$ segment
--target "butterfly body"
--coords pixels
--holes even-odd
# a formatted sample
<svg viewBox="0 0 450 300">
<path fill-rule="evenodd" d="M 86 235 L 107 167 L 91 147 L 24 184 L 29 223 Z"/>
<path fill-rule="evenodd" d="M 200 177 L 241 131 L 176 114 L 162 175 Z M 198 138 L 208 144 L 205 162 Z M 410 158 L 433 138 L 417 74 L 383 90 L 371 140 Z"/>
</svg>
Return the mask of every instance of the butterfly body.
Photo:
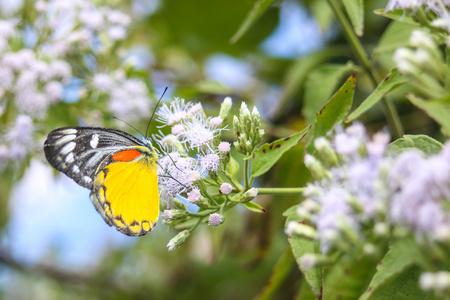
<svg viewBox="0 0 450 300">
<path fill-rule="evenodd" d="M 50 132 L 44 145 L 44 150 L 46 158 L 53 167 L 71 178 L 80 185 L 91 190 L 90 198 L 96 209 L 108 225 L 113 226 L 122 233 L 131 236 L 140 236 L 149 233 L 155 225 L 159 215 L 159 197 L 157 179 L 157 164 L 158 156 L 149 139 L 139 139 L 125 132 L 113 129 L 96 127 L 63 127 Z"/>
</svg>

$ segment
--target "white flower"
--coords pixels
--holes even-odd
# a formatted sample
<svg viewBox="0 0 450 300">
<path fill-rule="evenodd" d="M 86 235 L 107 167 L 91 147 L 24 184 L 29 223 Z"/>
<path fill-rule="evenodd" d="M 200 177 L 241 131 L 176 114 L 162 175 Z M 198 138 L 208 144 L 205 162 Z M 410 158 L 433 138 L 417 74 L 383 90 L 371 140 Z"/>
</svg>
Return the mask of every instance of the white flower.
<svg viewBox="0 0 450 300">
<path fill-rule="evenodd" d="M 9 38 L 17 35 L 17 31 L 16 27 L 18 23 L 18 19 L 2 20 L 0 18 L 0 37 L 4 39 L 5 40 L 9 39 Z"/>
<path fill-rule="evenodd" d="M 1 66 L 0 64 L 0 87 L 1 87 L 5 89 L 9 89 L 11 88 L 15 78 L 14 74 L 11 69 L 5 66 Z"/>
<path fill-rule="evenodd" d="M 202 171 L 207 171 L 216 172 L 220 164 L 220 159 L 218 155 L 214 153 L 210 153 L 212 154 L 208 154 L 202 157 L 201 158 L 200 162 Z"/>
<path fill-rule="evenodd" d="M 63 84 L 68 84 L 70 80 L 72 75 L 72 71 L 70 66 L 66 61 L 62 60 L 56 60 L 51 63 L 50 67 L 50 71 L 52 75 L 52 77 L 57 79 L 61 79 Z"/>
<path fill-rule="evenodd" d="M 114 85 L 114 81 L 108 74 L 102 73 L 98 73 L 94 75 L 92 79 L 92 83 L 93 87 L 101 92 L 106 93 L 110 91 L 113 87 Z"/>
<path fill-rule="evenodd" d="M 44 94 L 31 90 L 25 89 L 17 92 L 16 96 L 16 100 L 15 102 L 18 108 L 19 112 L 24 113 L 39 119 L 45 117 L 46 112 L 50 102 Z"/>
<path fill-rule="evenodd" d="M 63 94 L 63 86 L 60 82 L 56 81 L 51 81 L 45 85 L 44 90 L 51 103 L 55 103 L 59 101 L 61 98 Z"/>
<path fill-rule="evenodd" d="M 92 10 L 82 10 L 79 15 L 79 18 L 82 23 L 87 27 L 91 29 L 97 30 L 101 29 L 104 25 L 104 15 L 99 11 L 94 9 Z"/>
<path fill-rule="evenodd" d="M 129 25 L 131 21 L 131 18 L 127 15 L 117 10 L 109 10 L 111 11 L 107 12 L 106 16 L 109 22 L 120 25 L 125 26 L 125 27 Z"/>
<path fill-rule="evenodd" d="M 175 100 L 171 102 L 170 106 L 163 104 L 156 114 L 158 116 L 157 121 L 164 124 L 172 126 L 176 124 L 180 123 L 188 117 L 188 112 L 191 105 L 190 103 L 185 104 L 185 100 L 183 99 L 175 98 Z"/>
<path fill-rule="evenodd" d="M 34 141 L 33 138 L 34 127 L 33 122 L 30 116 L 26 115 L 18 115 L 12 127 L 8 129 L 5 135 L 5 139 L 9 146 L 9 149 L 7 149 L 7 156 L 14 161 L 19 161 L 23 160 L 26 156 L 28 152 L 32 150 Z"/>
<path fill-rule="evenodd" d="M 114 25 L 114 26 L 109 27 L 107 31 L 108 35 L 111 39 L 115 41 L 118 40 L 123 40 L 126 36 L 126 28 L 122 26 L 118 25 Z"/>
<path fill-rule="evenodd" d="M 190 149 L 196 149 L 199 151 L 204 151 L 208 148 L 211 148 L 211 144 L 216 136 L 218 136 L 223 129 L 221 128 L 212 128 L 209 124 L 208 120 L 206 120 L 204 116 L 200 114 L 198 114 L 191 118 L 192 119 L 185 120 L 184 124 L 185 128 L 184 132 L 180 134 L 181 141 L 189 146 Z"/>
<path fill-rule="evenodd" d="M 158 173 L 158 180 L 160 185 L 164 186 L 168 194 L 173 197 L 182 193 L 186 193 L 192 189 L 192 182 L 190 178 L 190 174 L 197 169 L 198 165 L 197 161 L 195 159 L 188 157 L 181 157 L 178 152 L 173 152 L 161 158 L 159 162 Z"/>
</svg>

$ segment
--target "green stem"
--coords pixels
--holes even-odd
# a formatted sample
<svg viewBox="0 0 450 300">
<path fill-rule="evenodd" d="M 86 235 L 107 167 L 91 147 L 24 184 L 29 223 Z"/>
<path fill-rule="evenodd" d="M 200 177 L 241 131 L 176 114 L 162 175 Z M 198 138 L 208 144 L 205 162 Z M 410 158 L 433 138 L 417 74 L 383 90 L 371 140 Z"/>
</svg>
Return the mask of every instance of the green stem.
<svg viewBox="0 0 450 300">
<path fill-rule="evenodd" d="M 257 188 L 258 190 L 258 194 L 299 194 L 303 192 L 304 188 Z"/>
<path fill-rule="evenodd" d="M 248 160 L 244 160 L 244 184 L 245 190 L 248 190 L 250 187 L 249 177 L 250 159 L 246 159 Z"/>
<path fill-rule="evenodd" d="M 202 218 L 199 218 L 198 222 L 193 226 L 195 227 L 193 227 L 188 231 L 191 233 L 200 225 L 204 218 L 205 217 L 200 217 Z"/>
<path fill-rule="evenodd" d="M 354 32 L 352 27 L 341 9 L 337 0 L 327 0 L 329 5 L 337 18 L 343 29 L 344 34 L 348 40 L 353 50 L 356 57 L 359 62 L 367 72 L 371 81 L 376 88 L 380 80 L 371 68 L 367 54 L 360 41 Z M 391 100 L 385 96 L 381 101 L 387 120 L 390 129 L 395 138 L 403 137 L 404 131 L 399 116 Z"/>
</svg>

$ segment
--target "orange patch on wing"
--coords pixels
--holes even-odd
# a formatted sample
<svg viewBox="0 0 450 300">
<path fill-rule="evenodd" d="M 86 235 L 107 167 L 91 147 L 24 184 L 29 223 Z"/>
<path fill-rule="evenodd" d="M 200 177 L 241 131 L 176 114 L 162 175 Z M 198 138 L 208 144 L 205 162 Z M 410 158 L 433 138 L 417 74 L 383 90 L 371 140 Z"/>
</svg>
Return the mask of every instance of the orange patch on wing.
<svg viewBox="0 0 450 300">
<path fill-rule="evenodd" d="M 130 149 L 132 150 L 127 150 L 119 152 L 113 155 L 112 158 L 113 161 L 128 162 L 133 160 L 141 155 L 141 152 L 137 151 L 138 150 Z"/>
</svg>

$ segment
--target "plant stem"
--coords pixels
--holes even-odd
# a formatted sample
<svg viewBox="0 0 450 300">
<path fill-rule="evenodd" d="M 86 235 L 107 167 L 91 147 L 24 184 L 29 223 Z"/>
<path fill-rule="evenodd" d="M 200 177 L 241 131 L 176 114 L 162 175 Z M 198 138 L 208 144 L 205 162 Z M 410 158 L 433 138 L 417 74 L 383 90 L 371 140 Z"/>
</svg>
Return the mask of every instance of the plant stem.
<svg viewBox="0 0 450 300">
<path fill-rule="evenodd" d="M 252 160 L 248 159 L 246 160 L 244 160 L 244 184 L 245 190 L 248 190 L 250 188 L 249 175 L 250 161 Z"/>
<path fill-rule="evenodd" d="M 257 188 L 258 190 L 258 194 L 299 194 L 303 192 L 304 188 Z"/>
<path fill-rule="evenodd" d="M 336 0 L 327 0 L 329 5 L 337 18 L 343 29 L 344 34 L 348 40 L 352 48 L 357 59 L 366 71 L 371 81 L 376 88 L 380 80 L 371 68 L 369 61 L 368 56 L 346 17 Z M 398 138 L 404 135 L 403 128 L 398 114 L 391 100 L 384 96 L 381 100 L 388 124 L 394 138 Z"/>
</svg>

